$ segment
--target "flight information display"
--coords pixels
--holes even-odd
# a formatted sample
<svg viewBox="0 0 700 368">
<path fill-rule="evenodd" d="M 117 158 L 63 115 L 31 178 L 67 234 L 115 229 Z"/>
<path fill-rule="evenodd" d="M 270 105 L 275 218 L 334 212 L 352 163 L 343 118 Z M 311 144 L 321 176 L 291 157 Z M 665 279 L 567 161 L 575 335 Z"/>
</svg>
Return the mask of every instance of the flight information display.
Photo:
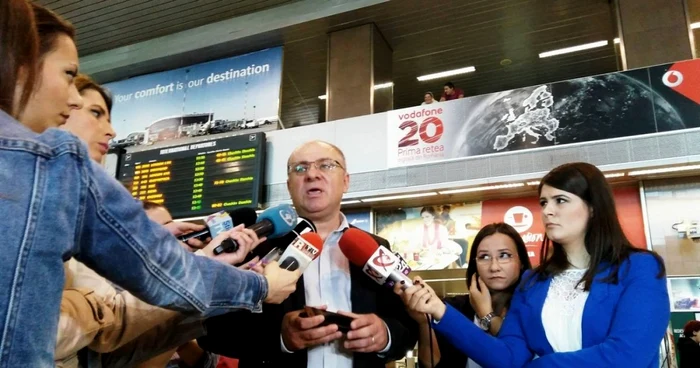
<svg viewBox="0 0 700 368">
<path fill-rule="evenodd" d="M 180 145 L 159 149 L 126 153 L 123 158 L 118 178 L 127 188 L 135 198 L 150 201 L 164 205 L 174 218 L 181 218 L 208 215 L 221 210 L 230 210 L 239 206 L 258 207 L 263 181 L 265 138 L 264 133 L 256 133 Z"/>
</svg>

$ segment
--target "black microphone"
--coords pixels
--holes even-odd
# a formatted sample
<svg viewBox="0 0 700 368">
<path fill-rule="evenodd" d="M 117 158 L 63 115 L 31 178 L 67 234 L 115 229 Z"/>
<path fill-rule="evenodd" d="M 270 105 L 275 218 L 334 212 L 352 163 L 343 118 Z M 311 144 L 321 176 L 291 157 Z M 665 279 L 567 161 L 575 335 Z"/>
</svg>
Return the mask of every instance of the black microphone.
<svg viewBox="0 0 700 368">
<path fill-rule="evenodd" d="M 184 234 L 177 237 L 178 240 L 185 242 L 193 238 L 197 238 L 201 240 L 205 239 L 208 237 L 214 238 L 220 232 L 225 231 L 242 224 L 246 227 L 253 225 L 257 219 L 257 214 L 254 208 L 248 207 L 235 209 L 227 213 L 225 211 L 221 211 L 207 217 L 206 222 L 207 228 L 201 231 Z"/>
<path fill-rule="evenodd" d="M 259 236 L 266 236 L 269 238 L 275 238 L 283 236 L 292 231 L 298 219 L 298 215 L 292 206 L 288 204 L 284 204 L 269 208 L 262 212 L 258 218 L 258 222 L 246 228 L 253 230 Z M 239 247 L 236 241 L 229 238 L 214 249 L 214 254 L 218 255 L 224 252 L 235 252 Z"/>
<path fill-rule="evenodd" d="M 248 261 L 256 256 L 260 257 L 262 259 L 274 249 L 278 250 L 280 255 L 285 251 L 287 247 L 297 239 L 297 237 L 309 232 L 317 232 L 315 225 L 311 220 L 300 216 L 299 218 L 299 222 L 292 231 L 278 238 L 273 239 L 269 239 L 254 249 L 249 256 Z"/>
</svg>

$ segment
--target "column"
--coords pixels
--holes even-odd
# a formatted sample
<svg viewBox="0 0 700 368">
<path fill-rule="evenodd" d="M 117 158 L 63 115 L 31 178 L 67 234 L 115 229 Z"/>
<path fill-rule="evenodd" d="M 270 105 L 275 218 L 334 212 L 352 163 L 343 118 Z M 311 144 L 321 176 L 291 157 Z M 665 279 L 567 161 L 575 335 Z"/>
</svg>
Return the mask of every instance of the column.
<svg viewBox="0 0 700 368">
<path fill-rule="evenodd" d="M 393 85 L 388 87 L 376 89 L 374 87 L 391 83 L 392 71 L 392 50 L 378 29 L 373 23 L 330 33 L 328 37 L 328 52 L 326 102 L 326 121 L 330 121 L 391 110 L 393 106 Z"/>
<path fill-rule="evenodd" d="M 616 0 L 619 33 L 621 40 L 623 65 L 624 69 L 632 69 L 684 60 L 693 58 L 694 54 L 685 0 Z"/>
</svg>

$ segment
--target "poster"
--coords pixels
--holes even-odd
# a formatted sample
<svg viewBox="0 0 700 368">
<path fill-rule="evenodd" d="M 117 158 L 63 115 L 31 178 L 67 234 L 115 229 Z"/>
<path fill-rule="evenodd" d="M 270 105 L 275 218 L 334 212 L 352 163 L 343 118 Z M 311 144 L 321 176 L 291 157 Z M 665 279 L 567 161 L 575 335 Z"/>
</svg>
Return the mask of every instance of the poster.
<svg viewBox="0 0 700 368">
<path fill-rule="evenodd" d="M 658 67 L 631 70 L 581 78 L 549 84 L 538 85 L 451 101 L 396 110 L 387 113 L 388 167 L 404 166 L 497 153 L 641 135 L 700 126 L 700 60 L 691 60 Z"/>
<path fill-rule="evenodd" d="M 500 200 L 487 200 L 482 203 L 482 224 L 486 224 L 498 222 L 504 222 L 514 227 L 520 234 L 527 248 L 530 261 L 533 267 L 540 264 L 541 245 L 545 235 L 545 231 L 542 219 L 542 210 L 537 197 L 523 197 Z M 618 217 L 624 232 L 630 242 L 637 247 L 647 249 L 640 196 L 637 187 L 628 187 L 626 188 L 617 188 L 613 190 Z"/>
<path fill-rule="evenodd" d="M 436 270 L 448 268 L 461 268 L 466 266 L 470 244 L 481 227 L 481 203 L 458 204 L 407 208 L 375 212 L 375 234 L 388 240 L 392 247 L 392 251 L 399 253 L 408 263 L 412 270 Z"/>
<path fill-rule="evenodd" d="M 137 77 L 104 85 L 113 93 L 112 125 L 118 135 L 111 143 L 111 147 L 125 147 L 141 144 L 151 144 L 161 141 L 228 132 L 240 129 L 259 128 L 268 125 L 276 125 L 278 121 L 282 60 L 282 48 L 278 47 L 248 54 Z"/>
<path fill-rule="evenodd" d="M 683 312 L 700 311 L 700 277 L 668 277 L 669 293 L 671 304 L 671 311 L 676 312 Z"/>
<path fill-rule="evenodd" d="M 350 212 L 344 213 L 348 222 L 348 224 L 356 227 L 362 230 L 367 232 L 371 232 L 371 216 L 370 211 L 361 211 L 359 212 Z"/>
</svg>

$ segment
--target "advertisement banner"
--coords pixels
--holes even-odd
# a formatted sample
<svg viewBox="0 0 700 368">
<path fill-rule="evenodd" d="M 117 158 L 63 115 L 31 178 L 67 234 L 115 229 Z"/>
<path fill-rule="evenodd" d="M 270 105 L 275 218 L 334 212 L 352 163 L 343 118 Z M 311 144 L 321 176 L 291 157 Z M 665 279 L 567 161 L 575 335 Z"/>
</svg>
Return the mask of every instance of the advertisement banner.
<svg viewBox="0 0 700 368">
<path fill-rule="evenodd" d="M 469 252 L 469 248 L 481 226 L 481 203 L 460 204 L 407 208 L 385 211 L 379 211 L 375 213 L 375 233 L 388 240 L 391 245 L 392 251 L 398 253 L 408 264 L 412 270 L 436 270 L 448 268 L 459 268 L 466 267 Z"/>
<path fill-rule="evenodd" d="M 520 234 L 527 248 L 530 261 L 533 266 L 539 265 L 540 261 L 541 248 L 545 233 L 542 217 L 542 211 L 538 197 L 524 197 L 499 200 L 487 200 L 482 203 L 482 221 L 484 225 L 497 222 L 504 222 L 514 227 Z M 623 231 L 631 243 L 635 246 L 644 249 L 648 248 L 645 235 L 640 195 L 637 188 L 630 187 L 628 188 L 616 188 L 613 192 L 618 215 Z"/>
<path fill-rule="evenodd" d="M 228 132 L 239 129 L 258 128 L 268 124 L 276 125 L 278 121 L 282 60 L 282 48 L 278 47 L 248 54 L 137 77 L 104 85 L 113 93 L 112 125 L 118 135 L 112 142 L 112 147 L 125 147 L 140 144 L 150 144 L 160 141 Z"/>
<path fill-rule="evenodd" d="M 387 132 L 389 152 L 387 162 L 389 167 L 404 166 L 497 153 L 633 136 L 696 127 L 700 126 L 700 60 L 691 60 L 657 67 L 618 72 L 523 88 L 403 109 L 388 112 Z"/>
<path fill-rule="evenodd" d="M 362 211 L 360 212 L 352 212 L 344 213 L 349 224 L 354 226 L 364 231 L 368 232 L 372 232 L 371 227 L 371 216 L 369 211 Z"/>
<path fill-rule="evenodd" d="M 671 304 L 671 311 L 676 312 L 700 311 L 700 277 L 668 277 L 668 283 L 669 293 Z"/>
</svg>

